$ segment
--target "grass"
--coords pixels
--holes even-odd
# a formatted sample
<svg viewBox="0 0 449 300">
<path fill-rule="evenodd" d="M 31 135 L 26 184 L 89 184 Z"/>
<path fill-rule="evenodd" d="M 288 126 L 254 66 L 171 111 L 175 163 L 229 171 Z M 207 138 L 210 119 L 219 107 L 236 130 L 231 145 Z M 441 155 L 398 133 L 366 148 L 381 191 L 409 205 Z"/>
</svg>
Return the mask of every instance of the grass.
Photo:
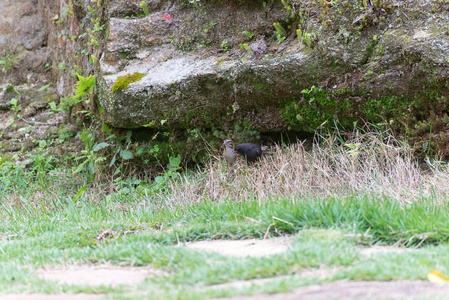
<svg viewBox="0 0 449 300">
<path fill-rule="evenodd" d="M 0 293 L 38 293 L 83 292 L 104 293 L 116 298 L 133 298 L 139 290 L 139 297 L 173 299 L 190 299 L 287 291 L 300 286 L 345 279 L 366 280 L 425 279 L 428 272 L 434 268 L 449 274 L 449 243 L 447 188 L 448 172 L 446 165 L 436 162 L 420 166 L 407 146 L 383 134 L 355 134 L 344 142 L 337 134 L 305 151 L 306 144 L 297 144 L 290 147 L 277 147 L 256 166 L 239 165 L 231 180 L 227 180 L 223 162 L 214 159 L 202 171 L 188 172 L 157 187 L 150 184 L 134 186 L 116 180 L 108 185 L 90 184 L 84 189 L 85 183 L 81 175 L 52 167 L 44 174 L 3 163 L 0 175 L 0 252 Z M 135 286 L 94 287 L 59 284 L 39 279 L 35 270 L 53 266 L 105 262 L 119 265 L 150 266 L 166 271 L 167 275 L 157 276 Z M 175 245 L 198 240 L 264 238 L 286 235 L 296 235 L 295 242 L 286 253 L 260 258 L 236 258 L 201 252 Z M 386 244 L 418 249 L 409 252 L 391 253 L 376 253 L 369 257 L 360 253 L 361 247 Z M 257 278 L 275 278 L 259 286 L 238 288 L 209 289 L 209 285 Z M 322 277 L 303 272 L 316 269 L 337 271 Z"/>
</svg>

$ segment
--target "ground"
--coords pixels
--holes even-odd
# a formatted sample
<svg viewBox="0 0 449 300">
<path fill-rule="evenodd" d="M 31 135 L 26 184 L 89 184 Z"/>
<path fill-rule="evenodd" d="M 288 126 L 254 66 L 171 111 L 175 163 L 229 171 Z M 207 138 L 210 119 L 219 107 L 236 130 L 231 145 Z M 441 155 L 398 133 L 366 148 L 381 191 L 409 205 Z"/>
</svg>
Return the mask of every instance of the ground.
<svg viewBox="0 0 449 300">
<path fill-rule="evenodd" d="M 272 294 L 260 294 L 252 296 L 221 298 L 220 299 L 309 299 L 416 299 L 442 297 L 449 294 L 449 285 L 437 285 L 424 280 L 365 281 L 351 281 L 344 280 L 340 281 L 308 286 L 295 289 L 289 292 Z M 167 275 L 164 271 L 149 267 L 141 267 L 119 266 L 106 263 L 90 264 L 69 265 L 38 269 L 37 274 L 41 279 L 69 285 L 97 287 L 102 286 L 116 286 L 123 285 L 132 286 L 143 282 L 146 278 Z M 272 255 L 285 253 L 297 237 L 289 235 L 270 239 L 226 240 L 216 240 L 193 242 L 180 244 L 175 247 L 192 249 L 234 257 L 251 257 L 262 258 Z M 233 289 L 238 290 L 247 287 L 263 286 L 271 282 L 286 280 L 299 280 L 303 277 L 316 277 L 325 279 L 340 271 L 342 267 L 324 268 L 302 269 L 298 274 L 278 276 L 270 278 L 236 281 L 206 286 L 202 288 L 215 290 L 226 289 Z M 66 293 L 53 295 L 41 294 L 3 294 L 0 299 L 50 300 L 54 299 L 72 300 L 102 299 L 102 295 L 89 293 L 71 294 Z M 370 247 L 359 247 L 359 251 L 367 260 L 379 254 L 411 252 L 416 250 L 387 246 L 374 246 Z M 138 296 L 139 292 L 135 291 L 126 295 L 130 297 Z"/>
<path fill-rule="evenodd" d="M 227 178 L 226 164 L 220 160 L 212 161 L 204 170 L 163 173 L 165 180 L 162 184 L 117 178 L 111 181 L 86 184 L 90 173 L 80 174 L 71 169 L 37 168 L 27 169 L 6 162 L 0 165 L 0 295 L 15 299 L 58 297 L 125 299 L 208 299 L 244 297 L 259 299 L 264 297 L 328 299 L 330 294 L 336 299 L 358 299 L 370 296 L 376 299 L 443 299 L 448 292 L 448 285 L 437 286 L 428 281 L 428 274 L 449 274 L 449 232 L 446 227 L 449 216 L 448 190 L 449 168 L 440 162 L 428 161 L 432 168 L 421 169 L 405 146 L 391 142 L 393 138 L 370 133 L 348 144 L 335 145 L 333 138 L 308 152 L 300 144 L 282 148 L 251 166 L 243 164 L 236 167 L 232 178 Z"/>
</svg>

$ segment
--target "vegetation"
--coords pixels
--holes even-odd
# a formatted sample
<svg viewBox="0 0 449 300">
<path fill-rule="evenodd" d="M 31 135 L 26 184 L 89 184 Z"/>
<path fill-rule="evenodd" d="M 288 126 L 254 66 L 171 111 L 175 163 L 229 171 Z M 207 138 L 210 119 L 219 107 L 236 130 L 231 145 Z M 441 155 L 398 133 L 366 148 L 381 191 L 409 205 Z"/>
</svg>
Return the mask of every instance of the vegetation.
<svg viewBox="0 0 449 300">
<path fill-rule="evenodd" d="M 78 80 L 76 84 L 76 88 L 73 96 L 62 98 L 60 107 L 70 115 L 72 115 L 73 108 L 78 105 L 82 107 L 84 106 L 80 103 L 90 104 L 90 99 L 94 91 L 95 85 L 96 76 L 90 74 L 88 77 L 84 77 L 76 73 Z M 90 115 L 91 112 L 84 110 L 79 110 L 75 112 L 83 112 Z"/>
<path fill-rule="evenodd" d="M 13 46 L 10 35 L 8 35 L 8 43 L 0 53 L 0 64 L 2 72 L 6 72 L 9 70 L 13 69 L 17 63 L 18 59 L 18 55 L 14 52 Z"/>
<path fill-rule="evenodd" d="M 330 126 L 333 126 L 332 121 L 337 118 L 342 126 L 350 128 L 357 119 L 351 115 L 351 102 L 348 97 L 341 97 L 352 93 L 350 90 L 342 90 L 331 95 L 330 96 L 327 90 L 312 86 L 311 88 L 302 90 L 303 98 L 301 99 L 291 99 L 283 102 L 282 105 L 281 112 L 283 120 L 289 125 L 291 129 L 298 130 L 302 130 L 312 132 L 317 128 L 328 122 Z"/>
<path fill-rule="evenodd" d="M 417 163 L 408 144 L 396 140 L 388 132 L 356 130 L 352 133 L 316 134 L 322 142 L 313 144 L 311 151 L 306 151 L 304 143 L 287 146 L 278 145 L 256 165 L 248 166 L 240 161 L 230 180 L 226 180 L 226 171 L 220 157 L 213 158 L 203 170 L 180 172 L 179 158 L 172 158 L 165 172 L 155 179 L 114 176 L 105 184 L 90 181 L 90 167 L 74 169 L 46 153 L 34 156 L 28 166 L 10 161 L 3 156 L 0 165 L 1 224 L 0 229 L 3 268 L 0 272 L 0 291 L 4 293 L 30 292 L 35 293 L 92 292 L 92 287 L 62 284 L 39 279 L 35 270 L 66 264 L 108 263 L 132 266 L 149 266 L 166 271 L 134 286 L 98 287 L 95 292 L 126 296 L 136 292 L 169 299 L 189 299 L 284 291 L 300 286 L 343 279 L 366 280 L 423 279 L 433 267 L 448 274 L 448 233 L 446 227 L 449 211 L 446 183 L 449 178 L 448 167 L 440 162 L 429 162 L 424 172 Z M 180 245 L 186 242 L 208 239 L 237 239 L 274 237 L 286 234 L 296 234 L 295 241 L 285 254 L 259 258 L 235 258 L 195 251 Z M 378 253 L 368 259 L 360 252 L 362 248 L 374 244 L 393 244 L 421 250 L 388 254 Z M 210 288 L 214 284 L 255 278 L 274 278 L 261 287 L 227 288 Z M 110 146 L 97 144 L 89 146 L 95 151 L 85 153 L 86 160 Z M 305 269 L 325 270 L 326 276 L 306 275 Z M 95 171 L 108 175 L 103 168 Z"/>
<path fill-rule="evenodd" d="M 140 3 L 140 7 L 141 7 L 143 11 L 146 16 L 150 14 L 148 7 L 145 1 L 143 1 Z"/>
<path fill-rule="evenodd" d="M 411 111 L 439 111 L 430 104 L 393 96 L 372 98 L 352 106 L 354 92 L 348 87 L 330 91 L 313 86 L 302 90 L 302 97 L 284 101 L 281 112 L 283 119 L 293 130 L 318 131 L 313 141 L 275 145 L 255 166 L 239 161 L 229 178 L 222 159 L 197 129 L 186 129 L 187 144 L 175 141 L 175 133 L 160 129 L 169 119 L 148 122 L 146 143 L 139 139 L 139 132 L 112 130 L 104 123 L 93 120 L 76 135 L 81 147 L 58 155 L 50 151 L 52 141 L 40 141 L 38 148 L 26 162 L 17 154 L 0 155 L 0 247 L 1 251 L 0 293 L 103 293 L 109 296 L 127 298 L 136 293 L 148 298 L 175 299 L 193 299 L 286 291 L 300 286 L 346 279 L 355 280 L 381 280 L 424 279 L 431 269 L 437 268 L 444 273 L 449 273 L 449 265 L 447 220 L 449 216 L 448 191 L 449 169 L 445 162 L 430 158 L 431 153 L 439 154 L 447 150 L 437 148 L 447 142 L 447 136 L 433 136 L 434 130 L 448 126 L 449 117 L 412 115 Z M 149 266 L 164 272 L 134 286 L 94 287 L 55 283 L 40 279 L 37 270 L 65 265 L 105 264 L 125 266 Z M 200 252 L 184 247 L 185 243 L 210 239 L 263 239 L 293 234 L 292 246 L 284 253 L 260 258 L 238 258 Z M 303 21 L 310 3 L 286 0 L 283 7 L 292 14 L 288 20 L 279 20 L 273 24 L 275 37 L 280 44 L 295 31 L 299 42 L 311 48 L 316 46 L 319 35 L 311 31 Z M 78 113 L 92 116 L 86 105 L 94 106 L 95 75 L 84 77 L 76 73 L 78 80 L 75 95 L 62 101 L 62 107 L 70 112 L 79 104 Z M 391 8 L 386 1 L 373 0 L 369 12 L 353 23 L 362 31 L 372 25 L 380 25 Z M 179 153 L 201 140 L 211 160 L 193 169 L 185 169 L 184 158 Z M 90 23 L 88 47 L 99 47 L 100 18 L 95 8 L 88 7 Z M 393 245 L 413 251 L 365 256 L 362 249 L 374 245 Z M 259 278 L 270 278 L 263 286 L 238 289 L 213 285 Z M 115 93 L 126 90 L 131 83 L 141 80 L 146 74 L 134 73 L 118 78 L 111 90 Z M 239 120 L 232 129 L 243 136 L 259 138 L 259 132 Z M 319 1 L 319 15 L 323 24 L 333 26 L 328 7 L 334 2 Z M 20 99 L 11 98 L 13 121 L 20 119 Z M 58 131 L 60 142 L 75 134 L 71 127 L 64 125 Z M 423 89 L 427 100 L 441 99 L 436 87 Z M 217 44 L 224 52 L 232 51 L 234 41 L 223 40 Z M 201 32 L 210 35 L 216 24 L 207 20 Z M 241 38 L 248 42 L 260 35 L 244 30 Z M 420 153 L 409 144 L 417 135 L 423 138 L 416 143 L 424 153 Z M 408 136 L 395 137 L 395 129 L 404 125 Z M 355 129 L 350 133 L 337 128 L 330 129 L 336 124 Z M 326 271 L 326 276 L 306 274 L 308 270 Z M 247 43 L 241 43 L 241 48 L 249 54 L 253 51 Z M 181 37 L 187 51 L 193 40 Z M 218 130 L 211 134 L 215 140 L 224 138 Z M 365 119 L 369 121 L 361 128 L 352 125 Z M 261 90 L 266 87 L 261 83 L 253 83 L 254 89 Z M 144 0 L 140 5 L 145 14 L 150 14 Z M 153 169 L 147 167 L 150 159 L 159 166 Z M 367 12 L 367 0 L 357 4 Z M 229 114 L 235 114 L 239 107 L 232 105 Z M 51 102 L 52 112 L 59 112 L 55 102 Z M 90 54 L 91 62 L 97 62 L 96 55 Z M 418 122 L 410 129 L 411 120 Z M 66 70 L 62 61 L 59 70 Z"/>
<path fill-rule="evenodd" d="M 134 73 L 118 77 L 112 88 L 112 92 L 115 93 L 125 90 L 128 88 L 129 84 L 136 82 L 142 79 L 145 75 L 145 74 L 137 72 Z"/>
</svg>

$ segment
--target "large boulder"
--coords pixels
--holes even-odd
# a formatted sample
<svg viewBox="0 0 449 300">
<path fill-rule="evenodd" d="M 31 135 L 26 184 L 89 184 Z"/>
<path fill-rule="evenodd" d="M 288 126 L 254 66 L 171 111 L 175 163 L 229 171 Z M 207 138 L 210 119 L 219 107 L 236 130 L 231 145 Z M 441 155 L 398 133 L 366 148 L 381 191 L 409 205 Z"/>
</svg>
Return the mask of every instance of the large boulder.
<svg viewBox="0 0 449 300">
<path fill-rule="evenodd" d="M 271 2 L 213 3 L 198 1 L 149 3 L 150 15 L 144 16 L 138 2 L 124 11 L 122 1 L 110 1 L 109 34 L 100 63 L 100 85 L 98 102 L 103 119 L 114 127 L 135 128 L 150 124 L 154 127 L 189 128 L 218 128 L 226 130 L 242 122 L 262 132 L 282 131 L 288 129 L 311 131 L 326 121 L 332 125 L 335 119 L 346 126 L 356 121 L 388 121 L 399 118 L 408 125 L 427 119 L 432 111 L 445 114 L 449 58 L 448 27 L 448 5 L 443 2 L 389 1 L 372 0 L 368 1 L 326 1 L 314 3 L 297 1 Z M 142 74 L 137 81 L 126 81 L 132 74 Z M 124 87 L 115 90 L 113 86 L 124 82 Z"/>
</svg>

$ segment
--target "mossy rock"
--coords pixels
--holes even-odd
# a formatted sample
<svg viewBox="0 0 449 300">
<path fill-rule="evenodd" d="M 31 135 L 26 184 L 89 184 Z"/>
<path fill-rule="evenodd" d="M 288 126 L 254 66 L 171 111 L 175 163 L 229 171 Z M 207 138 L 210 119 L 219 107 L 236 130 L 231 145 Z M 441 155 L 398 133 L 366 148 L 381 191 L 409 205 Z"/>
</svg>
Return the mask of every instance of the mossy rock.
<svg viewBox="0 0 449 300">
<path fill-rule="evenodd" d="M 136 73 L 126 75 L 124 76 L 118 77 L 112 88 L 112 92 L 116 93 L 121 91 L 126 90 L 131 83 L 137 82 L 142 79 L 145 75 L 145 74 L 137 72 L 134 72 Z"/>
<path fill-rule="evenodd" d="M 47 92 L 43 97 L 42 95 L 42 100 L 47 103 L 49 103 L 53 102 L 57 105 L 59 104 L 60 100 L 60 98 L 56 92 Z"/>
<path fill-rule="evenodd" d="M 349 91 L 344 91 L 333 95 L 329 94 L 327 90 L 313 86 L 309 89 L 306 89 L 301 92 L 305 95 L 301 98 L 293 98 L 281 103 L 281 115 L 284 121 L 291 129 L 310 132 L 314 132 L 317 128 L 326 123 L 332 126 L 332 120 L 337 119 L 342 126 L 350 126 L 356 119 L 353 114 L 352 109 L 352 104 L 348 98 L 339 96 L 343 95 Z"/>
</svg>

